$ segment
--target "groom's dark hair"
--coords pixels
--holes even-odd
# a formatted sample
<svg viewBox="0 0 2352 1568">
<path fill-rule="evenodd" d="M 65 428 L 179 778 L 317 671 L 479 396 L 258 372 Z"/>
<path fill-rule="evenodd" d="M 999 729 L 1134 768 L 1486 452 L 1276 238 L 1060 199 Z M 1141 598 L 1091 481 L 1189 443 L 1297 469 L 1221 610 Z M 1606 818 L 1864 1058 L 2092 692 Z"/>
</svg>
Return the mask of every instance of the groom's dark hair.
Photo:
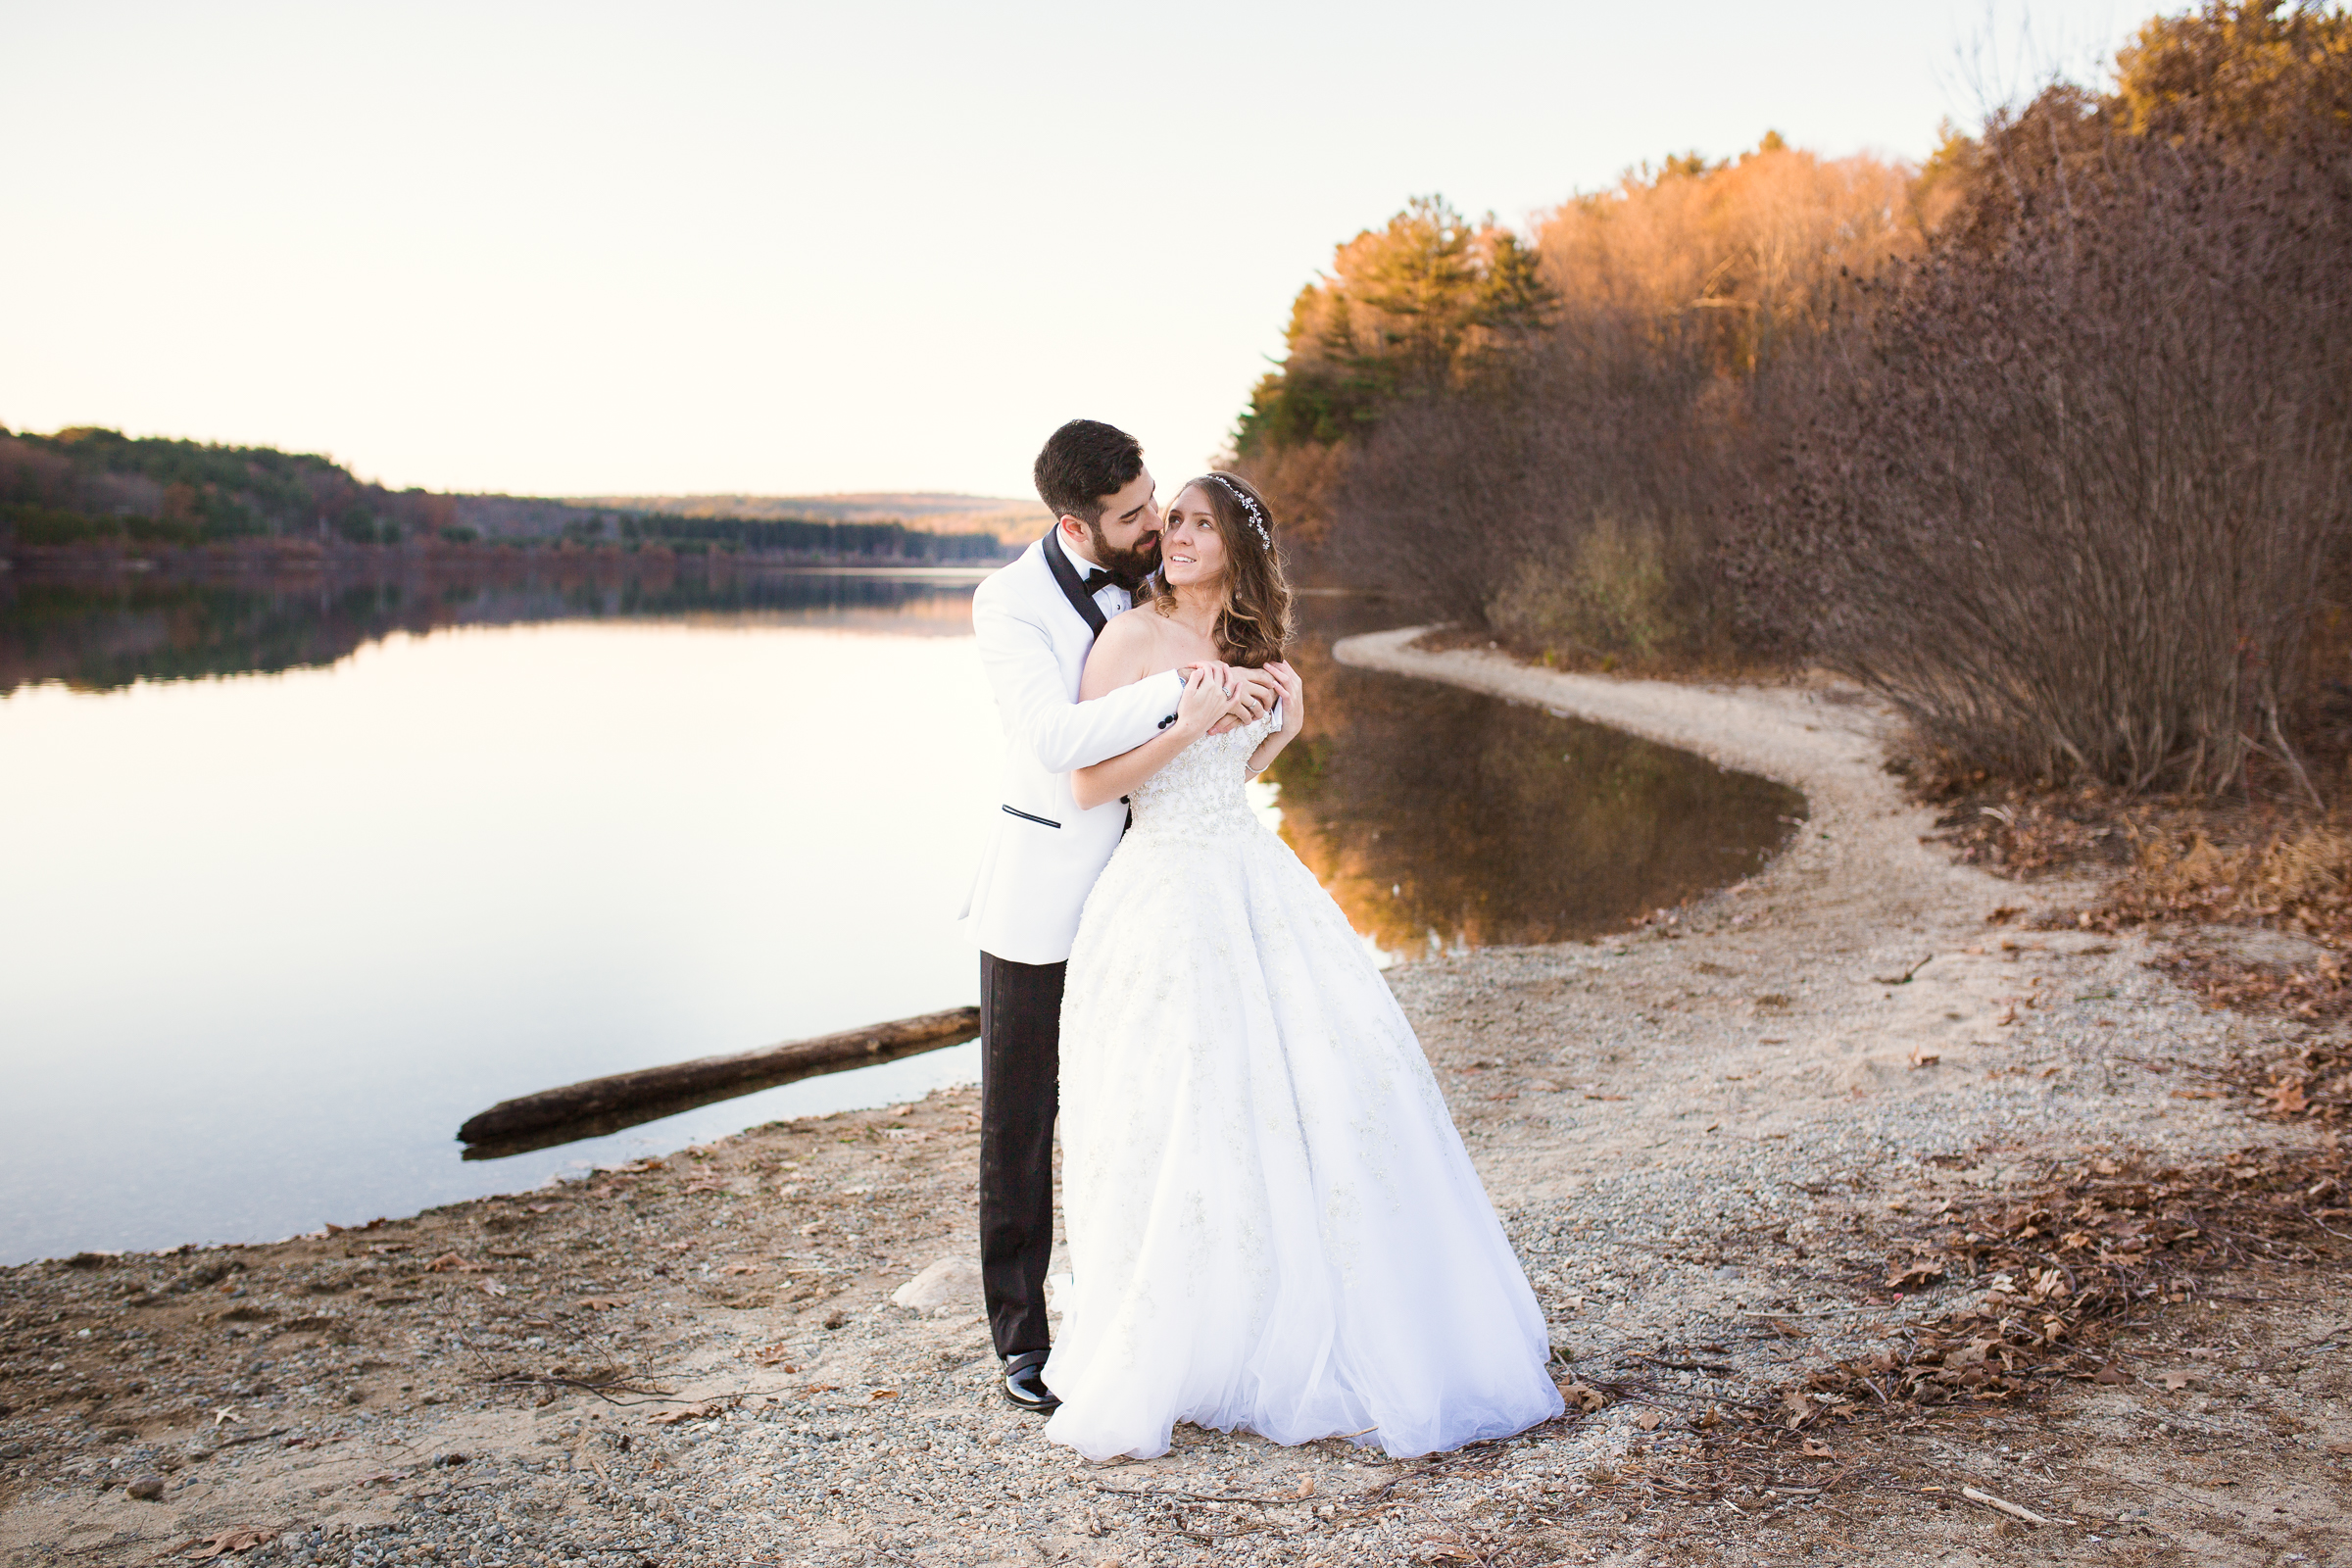
<svg viewBox="0 0 2352 1568">
<path fill-rule="evenodd" d="M 1088 419 L 1072 419 L 1054 432 L 1034 462 L 1033 478 L 1040 497 L 1056 517 L 1067 514 L 1092 525 L 1101 522 L 1103 499 L 1132 482 L 1144 468 L 1142 447 L 1134 437 L 1106 423 Z"/>
</svg>

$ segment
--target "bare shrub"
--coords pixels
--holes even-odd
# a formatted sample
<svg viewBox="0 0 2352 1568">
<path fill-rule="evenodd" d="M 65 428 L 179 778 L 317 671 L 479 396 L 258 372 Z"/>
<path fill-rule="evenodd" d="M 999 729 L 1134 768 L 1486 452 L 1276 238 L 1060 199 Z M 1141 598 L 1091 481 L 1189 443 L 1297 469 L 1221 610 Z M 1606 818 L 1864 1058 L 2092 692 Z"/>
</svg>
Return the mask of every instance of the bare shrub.
<svg viewBox="0 0 2352 1568">
<path fill-rule="evenodd" d="M 1353 570 L 1431 615 L 1494 627 L 1524 649 L 1611 661 L 1688 652 L 1725 622 L 1711 612 L 1713 527 L 1735 465 L 1708 335 L 1623 312 L 1585 311 L 1525 345 L 1482 395 L 1425 399 L 1392 410 L 1356 451 L 1337 489 L 1335 509 Z"/>
<path fill-rule="evenodd" d="M 1798 455 L 1799 480 L 1778 534 L 1799 594 L 1780 608 L 1808 621 L 1814 651 L 1894 701 L 1930 744 L 1997 773 L 2205 792 L 2232 783 L 2257 750 L 2300 773 L 2284 733 L 2321 587 L 2345 539 L 2352 469 L 2352 294 L 2341 259 L 2352 252 L 2352 176 L 2340 148 L 2252 149 L 2193 136 L 2171 142 L 2098 132 L 2078 94 L 2055 93 L 1986 140 L 2005 166 L 2000 221 L 1975 224 L 1889 286 L 1874 323 L 1833 380 Z"/>
<path fill-rule="evenodd" d="M 1563 647 L 1613 667 L 1620 655 L 1645 662 L 1677 643 L 1684 629 L 1675 612 L 1664 541 L 1657 526 L 1644 520 L 1630 522 L 1606 514 L 1597 515 L 1563 560 L 1527 557 L 1486 605 L 1488 623 L 1514 645 L 1556 654 Z"/>
</svg>

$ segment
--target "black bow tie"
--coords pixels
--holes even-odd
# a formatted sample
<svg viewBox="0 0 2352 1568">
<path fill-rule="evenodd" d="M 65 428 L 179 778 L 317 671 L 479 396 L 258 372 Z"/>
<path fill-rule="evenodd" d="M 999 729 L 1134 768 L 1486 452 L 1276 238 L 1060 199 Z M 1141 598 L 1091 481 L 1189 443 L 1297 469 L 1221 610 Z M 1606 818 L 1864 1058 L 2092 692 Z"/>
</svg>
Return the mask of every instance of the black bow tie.
<svg viewBox="0 0 2352 1568">
<path fill-rule="evenodd" d="M 1083 581 L 1082 591 L 1091 597 L 1105 586 L 1116 586 L 1132 594 L 1139 584 L 1139 579 L 1129 575 L 1099 568 L 1095 568 L 1088 571 Z"/>
</svg>

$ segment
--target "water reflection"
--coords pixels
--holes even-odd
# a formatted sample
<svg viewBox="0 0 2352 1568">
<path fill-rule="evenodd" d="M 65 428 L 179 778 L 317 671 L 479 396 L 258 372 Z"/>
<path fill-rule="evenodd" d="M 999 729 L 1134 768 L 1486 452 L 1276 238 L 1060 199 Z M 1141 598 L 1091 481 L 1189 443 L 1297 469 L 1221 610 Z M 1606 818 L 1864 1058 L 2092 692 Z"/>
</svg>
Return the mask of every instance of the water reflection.
<svg viewBox="0 0 2352 1568">
<path fill-rule="evenodd" d="M 1781 844 L 1805 803 L 1797 791 L 1609 729 L 1454 688 L 1340 666 L 1329 656 L 1333 639 L 1395 624 L 1394 612 L 1362 600 L 1308 597 L 1296 661 L 1308 684 L 1308 729 L 1271 767 L 1286 839 L 1380 951 L 1400 958 L 1468 946 L 1557 942 L 1622 929 L 1633 916 L 1731 882 L 1756 869 Z"/>
<path fill-rule="evenodd" d="M 497 1101 L 571 1081 L 959 1005 L 973 1000 L 975 959 L 950 922 L 976 860 L 999 738 L 968 638 L 969 584 L 899 585 L 895 611 L 860 584 L 802 578 L 757 607 L 394 632 L 328 665 L 76 692 L 53 682 L 20 687 L 0 704 L 0 819 L 20 824 L 0 893 L 1 1257 L 268 1237 L 533 1184 L 581 1160 L 619 1160 L 767 1120 L 918 1096 L 971 1064 L 952 1052 L 789 1085 L 575 1146 L 466 1165 L 452 1138 L 461 1120 Z M 350 629 L 305 624 L 274 591 L 207 625 L 278 622 L 297 631 L 275 662 L 314 659 Z M 75 662 L 84 670 L 122 651 L 119 620 L 100 619 Z M 220 645 L 194 639 L 138 650 L 143 665 Z"/>
<path fill-rule="evenodd" d="M 133 573 L 30 581 L 0 571 L 0 694 L 45 680 L 91 692 L 119 689 L 137 681 L 274 672 L 328 664 L 392 634 L 552 621 L 758 615 L 773 623 L 966 636 L 969 630 L 967 590 L 985 569 L 736 570 L 722 560 L 657 561 L 630 571 L 541 556 L 519 558 L 508 572 L 456 577 L 426 569 L 352 580 L 321 574 L 218 581 L 167 581 Z"/>
</svg>

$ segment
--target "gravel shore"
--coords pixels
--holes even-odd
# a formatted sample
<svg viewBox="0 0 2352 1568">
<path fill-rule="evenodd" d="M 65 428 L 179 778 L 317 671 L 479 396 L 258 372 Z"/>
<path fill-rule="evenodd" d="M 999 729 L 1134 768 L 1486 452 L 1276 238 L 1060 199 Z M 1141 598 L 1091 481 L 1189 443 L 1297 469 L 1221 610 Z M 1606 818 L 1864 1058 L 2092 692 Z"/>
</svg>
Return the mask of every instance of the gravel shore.
<svg viewBox="0 0 2352 1568">
<path fill-rule="evenodd" d="M 710 1147 L 541 1190 L 269 1246 L 54 1260 L 0 1272 L 0 1561 L 106 1565 L 227 1553 L 265 1563 L 1075 1563 L 2330 1561 L 2352 1552 L 2338 1332 L 2352 1338 L 2340 1279 L 2265 1280 L 2149 1320 L 2140 1359 L 2194 1372 L 2072 1386 L 2046 1403 L 1815 1437 L 1729 1477 L 1704 1442 L 1716 1410 L 1763 1409 L 1810 1368 L 1870 1353 L 1985 1288 L 1982 1281 L 1889 1290 L 1886 1263 L 1938 1211 L 2025 1187 L 2056 1162 L 2113 1157 L 2214 1166 L 2243 1148 L 2311 1140 L 2190 1084 L 2283 1026 L 2206 1010 L 2147 969 L 2145 940 L 2027 928 L 2035 909 L 2082 890 L 2008 883 L 1950 862 L 1883 766 L 1888 716 L 1846 689 L 1691 687 L 1560 675 L 1477 650 L 1417 651 L 1408 631 L 1344 641 L 1341 662 L 1462 685 L 1622 727 L 1801 789 L 1810 813 L 1765 872 L 1614 941 L 1440 956 L 1390 972 L 1552 1323 L 1561 1380 L 1594 1403 L 1521 1439 L 1405 1464 L 1334 1441 L 1293 1448 L 1186 1428 L 1161 1460 L 1087 1466 L 998 1397 L 972 1263 L 976 1095 L 956 1090 L 908 1106 L 760 1128 Z M 2066 1523 L 2037 1526 L 1964 1499 L 1964 1485 Z"/>
</svg>

